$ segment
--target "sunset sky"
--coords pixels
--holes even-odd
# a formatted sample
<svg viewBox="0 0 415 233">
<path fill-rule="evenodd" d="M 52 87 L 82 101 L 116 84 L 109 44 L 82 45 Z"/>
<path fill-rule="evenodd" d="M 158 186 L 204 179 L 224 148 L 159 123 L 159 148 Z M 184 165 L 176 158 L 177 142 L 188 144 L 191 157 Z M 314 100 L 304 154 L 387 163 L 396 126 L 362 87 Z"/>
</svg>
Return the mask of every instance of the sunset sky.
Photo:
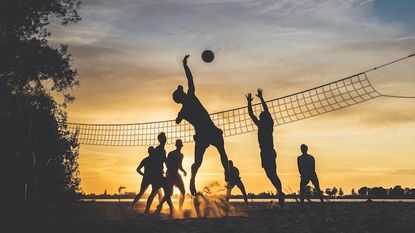
<svg viewBox="0 0 415 233">
<path fill-rule="evenodd" d="M 180 108 L 170 97 L 178 84 L 186 84 L 181 62 L 184 54 L 190 54 L 189 65 L 193 73 L 199 98 L 210 113 L 246 105 L 244 94 L 262 86 L 266 100 L 317 86 L 345 77 L 415 52 L 415 0 L 359 0 L 327 1 L 317 0 L 278 1 L 222 0 L 118 0 L 83 0 L 80 12 L 82 19 L 78 24 L 64 27 L 51 24 L 51 44 L 68 43 L 80 76 L 81 86 L 72 91 L 77 100 L 67 108 L 69 122 L 88 123 L 130 123 L 174 119 Z M 300 154 L 299 147 L 302 143 L 309 145 L 310 153 L 315 156 L 321 187 L 342 187 L 348 194 L 352 188 L 364 186 L 415 186 L 415 99 L 390 99 L 382 97 L 331 113 L 278 127 L 274 131 L 278 172 L 286 192 L 299 191 L 299 176 L 296 165 L 296 157 Z M 146 155 L 147 147 L 105 147 L 81 145 L 79 158 L 82 190 L 87 193 L 102 193 L 105 189 L 110 193 L 116 193 L 119 186 L 125 186 L 127 191 L 138 191 L 141 178 L 135 171 L 138 164 Z M 247 192 L 275 191 L 261 167 L 256 132 L 225 138 L 225 146 L 229 156 L 240 170 Z M 399 95 L 415 95 L 415 57 L 393 66 L 369 74 L 370 80 L 380 93 Z M 219 156 L 214 148 L 209 147 L 197 178 L 197 187 L 201 187 L 211 181 L 224 179 Z M 184 144 L 184 167 L 189 173 L 193 158 L 193 143 Z M 202 62 L 200 55 L 205 48 L 215 52 L 215 60 L 210 64 Z M 189 176 L 185 180 L 188 192 Z M 174 146 L 167 146 L 166 151 L 172 150 Z"/>
</svg>

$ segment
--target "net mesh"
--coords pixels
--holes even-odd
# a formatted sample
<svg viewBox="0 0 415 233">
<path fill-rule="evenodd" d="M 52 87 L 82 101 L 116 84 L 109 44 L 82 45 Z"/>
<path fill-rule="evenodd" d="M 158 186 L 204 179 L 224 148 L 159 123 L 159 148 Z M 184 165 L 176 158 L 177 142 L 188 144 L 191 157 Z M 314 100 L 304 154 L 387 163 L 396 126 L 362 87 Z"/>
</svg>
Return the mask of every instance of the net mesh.
<svg viewBox="0 0 415 233">
<path fill-rule="evenodd" d="M 361 73 L 331 83 L 286 96 L 266 101 L 267 105 L 276 125 L 281 125 L 301 120 L 333 111 L 353 105 L 381 96 L 381 94 L 374 89 L 365 73 Z M 157 135 L 161 132 L 165 132 L 167 137 L 167 144 L 174 144 L 176 139 L 180 139 L 184 142 L 189 142 L 193 141 L 194 129 L 188 122 L 184 121 L 176 125 L 175 120 L 168 120 L 166 121 L 127 124 L 90 124 L 68 123 L 68 128 L 71 133 L 78 133 L 79 144 L 109 146 L 147 146 L 157 144 Z M 249 116 L 247 107 L 243 107 L 210 114 L 211 117 L 216 126 L 223 130 L 223 135 L 226 137 L 251 132 L 257 130 Z M 260 103 L 253 105 L 253 111 L 257 116 L 262 111 Z"/>
</svg>

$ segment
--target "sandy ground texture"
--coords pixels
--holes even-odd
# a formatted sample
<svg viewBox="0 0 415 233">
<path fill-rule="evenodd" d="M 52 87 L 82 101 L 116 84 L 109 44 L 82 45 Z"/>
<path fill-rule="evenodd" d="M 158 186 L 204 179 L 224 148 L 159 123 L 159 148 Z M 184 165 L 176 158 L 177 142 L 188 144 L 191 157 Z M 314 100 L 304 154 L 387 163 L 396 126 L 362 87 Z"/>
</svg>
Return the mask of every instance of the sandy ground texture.
<svg viewBox="0 0 415 233">
<path fill-rule="evenodd" d="M 33 210 L 29 209 L 8 214 L 14 218 L 4 226 L 7 230 L 1 232 L 78 232 L 93 233 L 118 232 L 122 233 L 135 232 L 161 232 L 165 233 L 186 232 L 320 232 L 371 232 L 376 233 L 389 232 L 415 232 L 415 203 L 409 203 L 317 203 L 308 203 L 302 208 L 296 203 L 287 203 L 284 209 L 270 208 L 269 203 L 251 203 L 248 208 L 241 203 L 233 203 L 229 205 L 230 210 L 223 211 L 217 210 L 209 210 L 210 217 L 196 218 L 194 211 L 190 211 L 191 203 L 187 203 L 183 212 L 171 217 L 166 205 L 161 215 L 149 214 L 143 214 L 144 204 L 140 202 L 135 208 L 131 208 L 130 203 L 115 203 L 81 202 Z M 232 216 L 219 216 L 225 213 Z"/>
</svg>

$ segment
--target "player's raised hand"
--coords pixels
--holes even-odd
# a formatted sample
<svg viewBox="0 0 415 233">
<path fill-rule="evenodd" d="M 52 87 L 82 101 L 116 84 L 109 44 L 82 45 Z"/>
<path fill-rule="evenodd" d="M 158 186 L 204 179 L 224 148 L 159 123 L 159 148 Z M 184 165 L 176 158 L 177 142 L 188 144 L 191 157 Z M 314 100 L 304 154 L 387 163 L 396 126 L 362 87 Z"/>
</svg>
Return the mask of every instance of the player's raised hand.
<svg viewBox="0 0 415 233">
<path fill-rule="evenodd" d="M 248 102 L 252 102 L 253 98 L 251 93 L 248 93 L 246 96 Z"/>
<path fill-rule="evenodd" d="M 263 98 L 263 91 L 260 87 L 257 92 L 256 96 L 260 98 Z"/>
<path fill-rule="evenodd" d="M 190 55 L 185 55 L 183 59 L 183 64 L 186 65 L 187 64 L 187 60 Z"/>
</svg>

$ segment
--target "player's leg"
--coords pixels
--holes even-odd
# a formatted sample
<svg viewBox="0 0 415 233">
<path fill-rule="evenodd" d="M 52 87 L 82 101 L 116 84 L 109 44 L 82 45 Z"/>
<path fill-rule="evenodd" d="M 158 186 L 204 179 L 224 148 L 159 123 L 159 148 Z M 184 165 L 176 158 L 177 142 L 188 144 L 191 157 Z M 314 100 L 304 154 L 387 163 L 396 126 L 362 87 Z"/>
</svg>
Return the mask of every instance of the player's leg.
<svg viewBox="0 0 415 233">
<path fill-rule="evenodd" d="M 231 191 L 235 185 L 236 184 L 230 183 L 232 182 L 227 182 L 226 189 L 226 200 L 228 203 L 230 198 L 231 192 Z"/>
<path fill-rule="evenodd" d="M 166 198 L 166 202 L 168 203 L 170 211 L 170 214 L 173 214 L 175 211 L 174 206 L 171 199 L 171 195 L 167 197 Z"/>
<path fill-rule="evenodd" d="M 222 134 L 222 133 L 218 134 L 217 134 L 215 139 L 213 141 L 212 145 L 216 147 L 220 155 L 221 162 L 226 174 L 226 173 L 228 169 L 228 157 L 225 150 L 224 145 L 224 140 Z"/>
<path fill-rule="evenodd" d="M 160 213 L 162 209 L 164 202 L 167 202 L 170 208 L 171 209 L 172 209 L 171 202 L 171 197 L 173 190 L 173 186 L 169 181 L 169 177 L 163 178 L 161 185 L 164 191 L 164 195 L 159 204 L 157 207 L 156 213 Z M 159 190 L 160 193 L 161 189 L 161 187 Z"/>
<path fill-rule="evenodd" d="M 264 164 L 264 169 L 268 178 L 276 189 L 279 194 L 283 193 L 282 191 L 282 187 L 281 182 L 279 178 L 276 173 L 276 164 L 275 160 L 271 159 Z"/>
<path fill-rule="evenodd" d="M 159 214 L 161 212 L 163 205 L 166 200 L 167 195 L 164 195 L 160 202 L 157 206 L 156 209 L 156 213 Z"/>
<path fill-rule="evenodd" d="M 157 194 L 159 201 L 159 203 L 161 203 L 161 199 L 162 200 L 165 194 L 165 192 L 163 196 L 163 193 L 161 187 L 159 190 L 158 188 Z"/>
<path fill-rule="evenodd" d="M 239 182 L 236 183 L 237 187 L 241 190 L 246 206 L 248 206 L 248 202 L 246 193 L 244 185 L 240 179 Z"/>
<path fill-rule="evenodd" d="M 174 207 L 172 202 L 171 197 L 173 193 L 173 183 L 168 181 L 167 179 L 163 179 L 163 187 L 165 195 L 165 198 L 164 198 L 169 206 L 170 210 L 170 214 L 173 214 L 174 212 Z"/>
<path fill-rule="evenodd" d="M 306 186 L 308 183 L 309 181 L 310 180 L 302 177 L 300 179 L 300 202 L 302 206 L 304 202 L 304 194 Z"/>
<path fill-rule="evenodd" d="M 142 180 L 139 193 L 136 195 L 132 204 L 132 207 L 134 207 L 134 206 L 139 200 L 146 190 L 148 188 L 149 184 L 149 183 L 146 178 L 142 178 L 144 179 Z"/>
<path fill-rule="evenodd" d="M 322 203 L 323 201 L 323 194 L 320 188 L 320 186 L 318 178 L 316 174 L 311 177 L 311 181 L 314 186 L 314 187 L 317 191 L 319 195 L 319 197 Z"/>
<path fill-rule="evenodd" d="M 145 213 L 148 213 L 151 207 L 152 202 L 155 196 L 160 188 L 160 187 L 161 186 L 157 185 L 152 184 L 152 191 L 149 196 L 147 200 L 146 209 L 145 208 Z"/>
<path fill-rule="evenodd" d="M 283 191 L 282 192 L 282 187 L 281 182 L 276 172 L 276 157 L 275 152 L 273 149 L 268 155 L 264 156 L 261 157 L 264 158 L 262 159 L 267 158 L 267 159 L 266 163 L 262 163 L 264 164 L 264 168 L 267 176 L 271 182 L 277 190 L 279 199 L 279 203 L 280 207 L 284 208 L 285 195 Z M 270 157 L 265 157 L 268 156 Z"/>
<path fill-rule="evenodd" d="M 169 194 L 165 194 L 160 203 L 157 207 L 156 213 L 159 214 L 161 212 L 163 204 L 165 203 L 163 202 L 167 202 L 169 206 L 171 215 L 174 211 L 174 207 L 171 200 L 171 195 Z"/>
<path fill-rule="evenodd" d="M 207 143 L 196 140 L 195 145 L 195 160 L 191 167 L 191 171 L 190 190 L 191 194 L 194 195 L 196 194 L 195 181 L 195 179 L 197 172 L 201 165 L 203 160 L 203 156 L 206 150 L 209 145 Z"/>
<path fill-rule="evenodd" d="M 177 181 L 176 185 L 178 188 L 180 192 L 179 205 L 179 211 L 182 211 L 183 203 L 184 205 L 185 195 L 185 188 L 182 177 L 179 176 Z"/>
</svg>

